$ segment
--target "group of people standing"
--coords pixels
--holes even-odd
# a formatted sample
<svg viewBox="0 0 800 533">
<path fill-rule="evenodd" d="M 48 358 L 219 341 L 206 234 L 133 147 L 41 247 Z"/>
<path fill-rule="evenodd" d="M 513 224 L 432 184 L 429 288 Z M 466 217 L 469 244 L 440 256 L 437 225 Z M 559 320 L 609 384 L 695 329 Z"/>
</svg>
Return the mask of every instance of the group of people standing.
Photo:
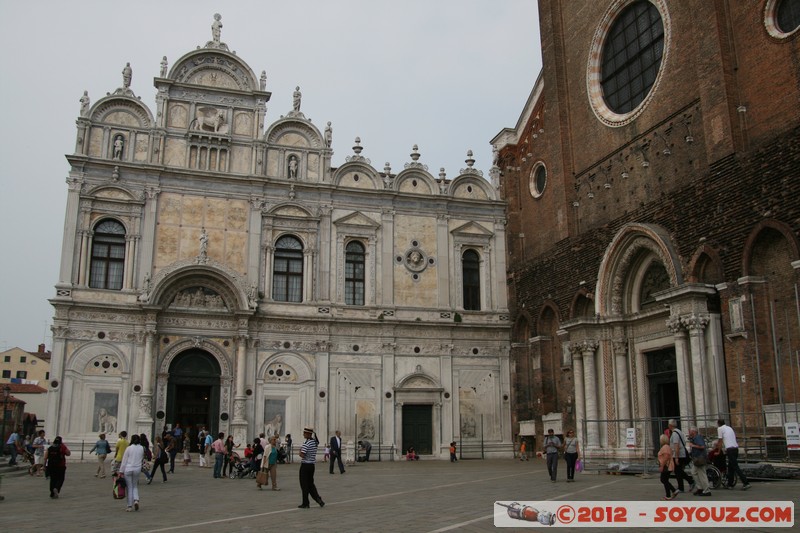
<svg viewBox="0 0 800 533">
<path fill-rule="evenodd" d="M 706 470 L 709 459 L 709 453 L 704 436 L 700 434 L 697 427 L 690 427 L 688 438 L 677 426 L 677 420 L 671 419 L 668 423 L 668 428 L 660 437 L 660 448 L 658 454 L 660 480 L 665 490 L 664 500 L 672 500 L 685 491 L 686 483 L 690 484 L 688 489 L 696 496 L 711 496 L 710 486 Z M 751 486 L 738 464 L 738 446 L 734 430 L 720 418 L 717 422 L 718 430 L 718 439 L 716 445 L 719 449 L 724 449 L 728 464 L 727 489 L 733 488 L 737 475 L 743 482 L 742 490 L 748 490 Z M 669 478 L 674 473 L 677 483 L 677 488 L 672 485 Z M 690 473 L 685 472 L 688 465 Z"/>
</svg>

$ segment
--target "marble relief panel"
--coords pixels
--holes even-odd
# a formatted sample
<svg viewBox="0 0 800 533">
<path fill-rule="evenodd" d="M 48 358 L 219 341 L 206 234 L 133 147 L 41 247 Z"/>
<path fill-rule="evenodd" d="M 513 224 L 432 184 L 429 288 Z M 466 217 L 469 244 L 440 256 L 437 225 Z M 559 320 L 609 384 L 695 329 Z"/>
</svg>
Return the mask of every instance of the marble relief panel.
<svg viewBox="0 0 800 533">
<path fill-rule="evenodd" d="M 148 141 L 149 141 L 148 137 L 141 135 L 137 136 L 135 153 L 134 156 L 135 161 L 140 162 L 146 162 L 147 160 Z"/>
<path fill-rule="evenodd" d="M 89 155 L 95 157 L 99 157 L 102 155 L 103 135 L 103 127 L 92 127 L 90 131 L 89 151 Z"/>
<path fill-rule="evenodd" d="M 186 140 L 167 138 L 165 145 L 164 162 L 166 166 L 182 167 L 186 166 Z"/>
<path fill-rule="evenodd" d="M 188 128 L 187 116 L 188 118 L 188 112 L 185 106 L 180 104 L 171 103 L 169 107 L 168 116 L 168 127 L 177 128 Z"/>
<path fill-rule="evenodd" d="M 267 175 L 275 177 L 279 175 L 279 168 L 280 152 L 277 150 L 267 150 Z"/>
<path fill-rule="evenodd" d="M 235 114 L 234 123 L 234 134 L 243 135 L 250 135 L 252 132 L 252 119 L 249 113 L 243 112 L 239 112 Z"/>
<path fill-rule="evenodd" d="M 181 199 L 181 224 L 184 226 L 193 226 L 202 227 L 204 224 L 204 206 L 205 200 L 203 197 L 193 196 L 183 196 Z"/>
<path fill-rule="evenodd" d="M 239 231 L 243 231 L 247 229 L 247 226 L 249 210 L 247 204 L 242 201 L 231 201 L 227 203 L 226 227 L 230 230 Z"/>
<path fill-rule="evenodd" d="M 179 228 L 172 226 L 162 225 L 158 227 L 156 238 L 156 251 L 155 264 L 156 268 L 162 268 L 170 264 L 178 259 Z"/>
<path fill-rule="evenodd" d="M 227 236 L 225 262 L 228 266 L 237 271 L 242 272 L 246 271 L 245 263 L 247 242 L 247 235 L 228 232 Z"/>
<path fill-rule="evenodd" d="M 318 154 L 311 153 L 313 154 L 309 154 L 308 163 L 308 177 L 313 180 L 319 179 L 319 173 L 320 158 Z"/>
<path fill-rule="evenodd" d="M 124 110 L 118 110 L 107 114 L 104 118 L 104 122 L 112 124 L 134 127 L 140 126 L 138 117 L 135 116 L 129 112 Z"/>
<path fill-rule="evenodd" d="M 205 202 L 205 217 L 204 226 L 207 228 L 225 228 L 225 222 L 227 203 L 224 199 L 212 198 L 208 198 Z"/>
<path fill-rule="evenodd" d="M 252 149 L 249 147 L 237 146 L 233 146 L 231 152 L 231 159 L 229 168 L 233 172 L 242 174 L 249 173 L 250 170 L 251 160 L 250 154 Z"/>
<path fill-rule="evenodd" d="M 180 223 L 181 207 L 181 196 L 170 193 L 162 193 L 159 199 L 159 224 L 163 224 L 172 225 Z"/>
</svg>

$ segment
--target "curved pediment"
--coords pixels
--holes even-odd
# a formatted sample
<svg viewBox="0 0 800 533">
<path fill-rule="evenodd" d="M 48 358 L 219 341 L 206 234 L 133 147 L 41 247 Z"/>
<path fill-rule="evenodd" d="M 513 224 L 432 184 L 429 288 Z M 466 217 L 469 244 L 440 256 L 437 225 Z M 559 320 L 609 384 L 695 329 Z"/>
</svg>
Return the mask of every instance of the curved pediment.
<svg viewBox="0 0 800 533">
<path fill-rule="evenodd" d="M 153 116 L 149 109 L 137 99 L 125 96 L 112 95 L 104 98 L 97 102 L 90 112 L 90 119 L 94 122 L 99 122 L 105 124 L 121 126 L 128 128 L 150 128 L 153 124 Z"/>
<path fill-rule="evenodd" d="M 299 118 L 284 118 L 271 125 L 265 134 L 264 138 L 269 144 L 297 148 L 305 148 L 320 149 L 324 147 L 323 143 L 322 136 L 317 128 L 307 121 Z"/>
<path fill-rule="evenodd" d="M 258 90 L 259 82 L 251 68 L 236 56 L 223 50 L 205 49 L 199 49 L 184 56 L 178 60 L 169 73 L 168 78 L 183 84 L 222 89 L 245 91 L 253 91 Z"/>
<path fill-rule="evenodd" d="M 450 194 L 455 198 L 463 198 L 481 200 L 496 200 L 495 191 L 487 181 L 481 177 L 471 174 L 462 174 L 454 179 L 449 186 Z"/>
<path fill-rule="evenodd" d="M 132 191 L 118 185 L 111 186 L 107 185 L 101 185 L 87 192 L 84 196 L 98 199 L 130 202 L 132 201 L 141 202 L 141 199 Z"/>
</svg>

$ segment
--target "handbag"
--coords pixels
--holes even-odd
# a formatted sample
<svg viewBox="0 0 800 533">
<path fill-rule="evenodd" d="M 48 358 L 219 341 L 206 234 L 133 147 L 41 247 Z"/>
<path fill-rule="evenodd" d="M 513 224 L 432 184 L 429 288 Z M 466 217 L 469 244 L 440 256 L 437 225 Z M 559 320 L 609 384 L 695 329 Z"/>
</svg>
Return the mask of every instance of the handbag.
<svg viewBox="0 0 800 533">
<path fill-rule="evenodd" d="M 259 485 L 266 485 L 268 481 L 268 477 L 266 471 L 262 469 L 257 473 L 256 478 L 256 484 Z"/>
<path fill-rule="evenodd" d="M 124 499 L 126 496 L 126 488 L 127 484 L 123 476 L 117 476 L 114 480 L 112 491 L 113 499 Z"/>
<path fill-rule="evenodd" d="M 706 456 L 701 456 L 693 458 L 693 465 L 699 467 L 706 466 L 708 462 Z"/>
</svg>

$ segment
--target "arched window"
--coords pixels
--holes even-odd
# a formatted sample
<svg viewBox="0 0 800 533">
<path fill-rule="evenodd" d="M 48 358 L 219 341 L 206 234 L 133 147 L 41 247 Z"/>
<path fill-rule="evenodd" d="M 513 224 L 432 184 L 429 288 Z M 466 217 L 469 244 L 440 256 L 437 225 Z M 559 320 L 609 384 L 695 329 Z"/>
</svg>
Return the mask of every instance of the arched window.
<svg viewBox="0 0 800 533">
<path fill-rule="evenodd" d="M 345 264 L 345 303 L 348 305 L 364 305 L 365 283 L 365 249 L 362 243 L 356 241 L 352 241 L 346 245 Z"/>
<path fill-rule="evenodd" d="M 93 288 L 118 290 L 122 290 L 125 256 L 125 229 L 122 224 L 114 220 L 104 220 L 95 227 L 92 243 L 90 275 L 89 286 Z"/>
<path fill-rule="evenodd" d="M 481 310 L 480 294 L 481 292 L 480 281 L 480 258 L 477 252 L 471 249 L 465 251 L 462 256 L 463 288 L 463 308 L 466 310 Z"/>
<path fill-rule="evenodd" d="M 638 0 L 625 7 L 610 28 L 603 51 L 601 81 L 604 97 L 609 108 L 617 114 L 624 114 L 632 111 L 643 101 L 654 84 L 662 61 L 664 44 L 664 28 L 659 11 L 650 1 Z"/>
<path fill-rule="evenodd" d="M 274 301 L 297 302 L 302 302 L 303 284 L 303 247 L 301 242 L 293 236 L 283 236 L 276 242 L 275 249 L 273 275 L 273 297 Z"/>
</svg>

